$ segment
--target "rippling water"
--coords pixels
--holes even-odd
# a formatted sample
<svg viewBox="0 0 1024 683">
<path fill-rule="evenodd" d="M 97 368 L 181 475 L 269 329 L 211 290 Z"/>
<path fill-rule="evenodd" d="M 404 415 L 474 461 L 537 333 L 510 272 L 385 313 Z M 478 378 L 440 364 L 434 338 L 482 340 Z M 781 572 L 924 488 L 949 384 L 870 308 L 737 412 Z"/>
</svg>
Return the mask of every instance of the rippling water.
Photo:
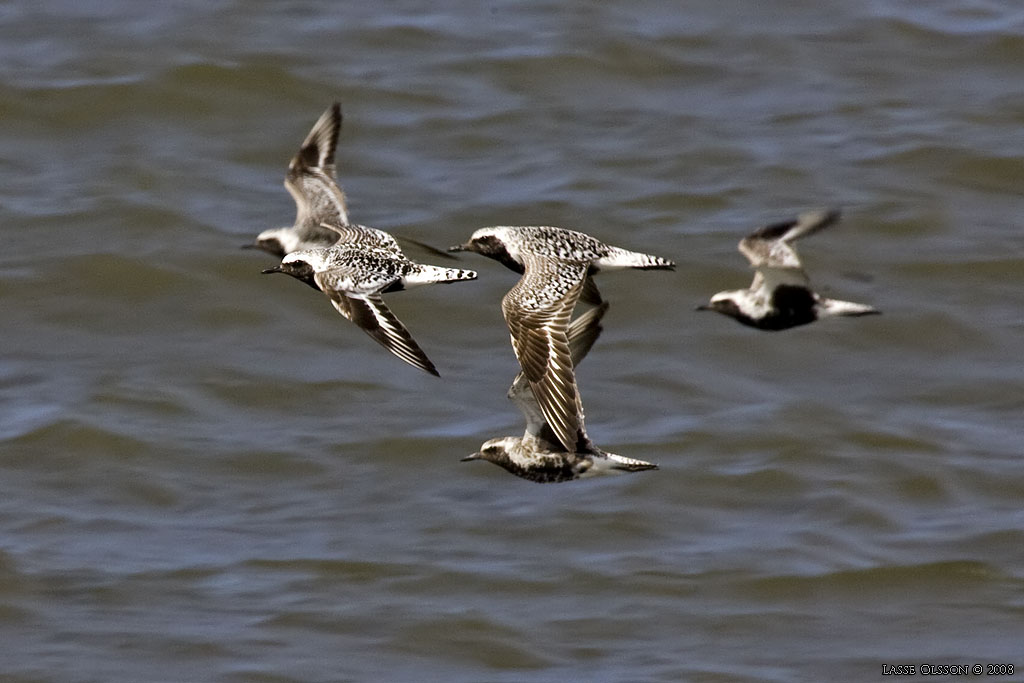
<svg viewBox="0 0 1024 683">
<path fill-rule="evenodd" d="M 425 9 L 419 3 L 182 3 L 52 2 L 0 5 L 0 311 L 0 673 L 5 681 L 187 681 L 481 680 L 720 681 L 876 680 L 885 664 L 1013 663 L 1023 681 L 1024 565 L 1024 362 L 1024 260 L 1019 217 L 1024 160 L 1024 11 L 1015 0 L 720 3 L 449 2 Z M 604 335 L 578 375 L 593 438 L 609 450 L 661 463 L 656 473 L 540 487 L 481 463 L 458 463 L 485 439 L 522 430 L 504 393 L 516 369 L 497 303 L 516 277 L 494 262 L 464 257 L 480 281 L 392 295 L 391 304 L 442 372 L 438 381 L 390 357 L 300 283 L 259 275 L 271 259 L 236 248 L 264 228 L 291 223 L 294 205 L 281 186 L 285 164 L 319 113 L 335 98 L 345 104 L 338 168 L 356 220 L 443 247 L 488 224 L 546 223 L 582 229 L 609 241 L 677 259 L 677 272 L 608 273 L 600 286 L 612 303 Z M 801 245 L 812 278 L 825 293 L 879 306 L 882 317 L 824 322 L 774 335 L 692 310 L 715 291 L 746 285 L 750 275 L 734 244 L 750 230 L 811 206 L 842 206 L 845 222 Z"/>
</svg>

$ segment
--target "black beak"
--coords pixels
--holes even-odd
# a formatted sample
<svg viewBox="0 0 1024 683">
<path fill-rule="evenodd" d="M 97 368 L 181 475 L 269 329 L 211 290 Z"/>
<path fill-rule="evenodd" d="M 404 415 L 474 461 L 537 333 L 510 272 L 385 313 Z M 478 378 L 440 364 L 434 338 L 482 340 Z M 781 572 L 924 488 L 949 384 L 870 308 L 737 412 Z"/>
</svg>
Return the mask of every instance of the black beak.
<svg viewBox="0 0 1024 683">
<path fill-rule="evenodd" d="M 479 453 L 474 453 L 460 459 L 460 462 L 464 462 L 471 461 L 479 459 Z"/>
<path fill-rule="evenodd" d="M 713 310 L 710 306 L 706 305 L 699 305 L 693 310 L 698 311 L 706 311 Z"/>
<path fill-rule="evenodd" d="M 258 248 L 258 245 L 254 243 L 248 243 L 240 246 L 241 249 L 253 249 Z"/>
<path fill-rule="evenodd" d="M 270 268 L 262 270 L 262 274 L 268 274 L 284 272 L 280 265 Z"/>
<path fill-rule="evenodd" d="M 470 250 L 466 244 L 461 244 L 452 246 L 447 249 L 448 252 L 460 252 Z"/>
</svg>

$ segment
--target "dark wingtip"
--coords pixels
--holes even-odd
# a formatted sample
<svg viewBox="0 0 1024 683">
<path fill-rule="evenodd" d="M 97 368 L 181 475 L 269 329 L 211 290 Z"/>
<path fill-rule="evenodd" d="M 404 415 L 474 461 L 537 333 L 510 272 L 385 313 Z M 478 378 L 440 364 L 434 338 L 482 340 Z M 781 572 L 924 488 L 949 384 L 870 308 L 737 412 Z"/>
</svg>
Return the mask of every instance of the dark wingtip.
<svg viewBox="0 0 1024 683">
<path fill-rule="evenodd" d="M 413 245 L 434 256 L 450 260 L 458 260 L 458 258 L 449 254 L 450 250 L 443 250 L 418 240 L 402 235 L 395 236 L 399 241 Z"/>
<path fill-rule="evenodd" d="M 778 221 L 765 226 L 751 233 L 748 237 L 756 239 L 775 239 L 780 237 L 797 225 L 798 221 L 795 219 L 786 219 L 788 220 Z"/>
<path fill-rule="evenodd" d="M 411 365 L 424 371 L 436 377 L 440 377 L 440 374 L 431 360 L 421 351 L 421 357 L 417 358 L 415 362 L 402 358 Z"/>
</svg>

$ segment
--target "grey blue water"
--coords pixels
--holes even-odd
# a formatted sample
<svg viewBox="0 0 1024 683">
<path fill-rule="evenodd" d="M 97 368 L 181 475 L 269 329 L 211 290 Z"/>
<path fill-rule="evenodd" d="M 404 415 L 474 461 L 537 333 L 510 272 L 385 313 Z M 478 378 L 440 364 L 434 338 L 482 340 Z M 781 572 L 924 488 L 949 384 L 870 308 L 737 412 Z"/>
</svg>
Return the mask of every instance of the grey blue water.
<svg viewBox="0 0 1024 683">
<path fill-rule="evenodd" d="M 1024 8 L 1015 0 L 724 2 L 186 2 L 12 1 L 0 7 L 0 679 L 19 682 L 258 681 L 877 681 L 886 665 L 1013 664 L 1024 681 L 1024 234 L 1020 225 L 1024 160 Z M 291 224 L 295 207 L 282 185 L 286 164 L 318 116 L 336 98 L 346 113 L 336 161 L 354 220 L 444 248 L 488 224 L 554 224 L 677 261 L 677 271 L 602 273 L 599 287 L 611 303 L 604 334 L 577 373 L 591 437 L 610 452 L 659 463 L 660 471 L 541 487 L 484 463 L 459 462 L 488 438 L 522 432 L 521 416 L 504 394 L 517 369 L 498 304 L 517 276 L 472 253 L 451 264 L 480 271 L 477 281 L 389 294 L 388 303 L 439 368 L 440 380 L 399 362 L 298 281 L 260 274 L 274 259 L 239 247 L 265 228 Z M 773 334 L 693 309 L 717 291 L 748 286 L 751 274 L 735 243 L 749 231 L 812 207 L 842 207 L 843 222 L 799 244 L 812 284 L 825 295 L 875 305 L 883 316 L 832 320 Z"/>
</svg>

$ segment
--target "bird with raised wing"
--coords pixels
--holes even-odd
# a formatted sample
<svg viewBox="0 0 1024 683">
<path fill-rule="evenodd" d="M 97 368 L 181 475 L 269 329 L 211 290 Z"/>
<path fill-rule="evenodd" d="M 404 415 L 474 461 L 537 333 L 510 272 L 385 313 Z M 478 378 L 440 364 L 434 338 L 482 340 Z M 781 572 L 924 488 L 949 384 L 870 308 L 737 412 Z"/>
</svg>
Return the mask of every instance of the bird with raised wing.
<svg viewBox="0 0 1024 683">
<path fill-rule="evenodd" d="M 415 246 L 433 255 L 450 258 L 449 254 L 422 242 L 405 236 L 395 236 L 383 230 L 350 222 L 346 196 L 336 179 L 335 156 L 342 119 L 340 103 L 334 102 L 318 119 L 289 164 L 284 183 L 296 203 L 296 217 L 293 225 L 265 230 L 252 242 L 242 247 L 260 249 L 280 258 L 291 252 L 305 249 L 322 248 L 344 243 L 380 249 L 403 255 L 399 242 Z"/>
<path fill-rule="evenodd" d="M 526 421 L 526 429 L 522 437 L 509 436 L 487 440 L 479 451 L 463 458 L 462 461 L 485 460 L 491 462 L 519 477 L 540 483 L 561 482 L 607 474 L 626 473 L 658 468 L 655 464 L 610 453 L 595 446 L 585 432 L 580 414 L 575 449 L 566 450 L 545 418 L 524 374 L 520 372 L 511 385 L 507 396 L 520 408 Z M 567 340 L 572 362 L 575 367 L 588 352 L 601 332 L 600 320 L 608 309 L 608 303 L 604 302 L 599 306 L 587 310 L 569 324 L 567 331 Z"/>
<path fill-rule="evenodd" d="M 257 248 L 280 257 L 297 250 L 331 246 L 339 241 L 339 232 L 321 226 L 325 223 L 341 227 L 350 225 L 346 198 L 336 179 L 335 155 L 342 118 L 340 103 L 334 102 L 317 120 L 289 164 L 284 183 L 296 203 L 296 216 L 293 226 L 268 229 L 259 234 L 254 243 L 243 245 L 249 248 Z M 389 234 L 378 231 L 384 236 L 394 242 Z"/>
<path fill-rule="evenodd" d="M 502 300 L 502 310 L 511 335 L 512 346 L 544 417 L 564 448 L 572 452 L 579 446 L 578 439 L 583 427 L 583 413 L 578 394 L 567 337 L 567 328 L 575 305 L 581 298 L 594 303 L 602 302 L 590 276 L 600 271 L 627 268 L 650 269 L 674 269 L 674 262 L 665 259 L 608 245 L 593 237 L 580 232 L 547 226 L 501 226 L 478 229 L 465 244 L 452 247 L 451 251 L 473 251 L 499 261 L 523 276 Z"/>
<path fill-rule="evenodd" d="M 356 324 L 379 343 L 404 361 L 433 375 L 439 375 L 436 368 L 412 337 L 407 329 L 385 304 L 382 294 L 422 285 L 476 279 L 475 271 L 440 267 L 416 263 L 401 255 L 390 251 L 347 244 L 339 244 L 332 247 L 296 251 L 285 256 L 280 265 L 263 271 L 263 273 L 285 273 L 324 293 L 341 315 Z"/>
<path fill-rule="evenodd" d="M 813 290 L 793 243 L 798 239 L 821 230 L 837 222 L 841 215 L 838 210 L 805 212 L 794 219 L 770 225 L 756 231 L 741 240 L 738 248 L 756 271 L 749 289 L 723 291 L 712 296 L 708 304 L 700 306 L 696 309 L 714 311 L 732 318 L 745 325 L 763 330 L 777 331 L 811 323 L 825 316 L 861 316 L 881 313 L 872 306 L 824 297 Z"/>
</svg>

